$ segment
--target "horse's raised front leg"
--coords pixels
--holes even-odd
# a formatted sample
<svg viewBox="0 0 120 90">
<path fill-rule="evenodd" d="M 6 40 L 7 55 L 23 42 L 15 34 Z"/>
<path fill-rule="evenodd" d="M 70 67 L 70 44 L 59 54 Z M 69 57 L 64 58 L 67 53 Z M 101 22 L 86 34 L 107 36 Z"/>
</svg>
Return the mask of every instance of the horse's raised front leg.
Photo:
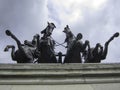
<svg viewBox="0 0 120 90">
<path fill-rule="evenodd" d="M 115 39 L 114 38 L 118 37 L 119 35 L 118 31 L 117 33 L 116 33 L 111 37 L 110 38 L 105 44 L 104 47 L 103 53 L 101 58 L 103 59 L 107 59 L 106 58 L 108 51 L 108 46 L 111 41 Z"/>
<path fill-rule="evenodd" d="M 15 49 L 15 46 L 13 45 L 7 45 L 4 50 L 5 52 L 9 51 L 10 47 L 12 49 Z"/>
<path fill-rule="evenodd" d="M 13 45 L 7 45 L 4 50 L 5 52 L 9 51 L 10 47 L 12 49 L 11 54 L 12 61 L 13 60 L 15 60 L 15 56 L 16 58 L 15 53 L 15 46 Z"/>
<path fill-rule="evenodd" d="M 11 38 L 13 38 L 16 42 L 18 46 L 19 49 L 21 49 L 21 43 L 17 37 L 9 30 L 6 30 L 6 35 L 11 36 Z"/>
</svg>

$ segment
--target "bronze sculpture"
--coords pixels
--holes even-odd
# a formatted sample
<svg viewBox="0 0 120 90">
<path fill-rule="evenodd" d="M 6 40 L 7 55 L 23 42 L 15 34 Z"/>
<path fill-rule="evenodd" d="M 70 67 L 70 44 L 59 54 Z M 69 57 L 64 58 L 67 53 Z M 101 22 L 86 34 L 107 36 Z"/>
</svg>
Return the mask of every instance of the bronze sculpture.
<svg viewBox="0 0 120 90">
<path fill-rule="evenodd" d="M 74 34 L 72 33 L 68 25 L 67 24 L 63 31 L 66 35 L 66 38 L 64 42 L 68 43 L 67 44 L 66 48 L 67 47 L 68 47 L 75 38 Z"/>
<path fill-rule="evenodd" d="M 118 32 L 116 33 L 111 37 L 110 38 L 105 44 L 103 49 L 103 45 L 102 47 L 98 42 L 95 47 L 96 48 L 90 48 L 90 44 L 88 42 L 88 49 L 83 56 L 84 56 L 85 60 L 85 63 L 100 63 L 102 59 L 103 60 L 107 58 L 106 57 L 108 52 L 108 46 L 113 39 L 119 36 L 119 33 Z"/>
<path fill-rule="evenodd" d="M 35 56 L 36 50 L 36 48 L 29 42 L 28 42 L 25 40 L 24 44 L 21 44 L 21 43 L 18 39 L 13 33 L 8 30 L 6 30 L 6 35 L 11 36 L 11 38 L 15 40 L 17 44 L 18 48 L 19 49 L 15 51 L 15 46 L 13 45 L 7 45 L 5 49 L 5 51 L 8 51 L 9 48 L 12 48 L 11 56 L 14 61 L 17 61 L 17 63 L 33 63 L 34 62 L 34 58 L 38 57 L 37 56 L 36 54 Z"/>
<path fill-rule="evenodd" d="M 64 61 L 64 63 L 82 63 L 82 62 L 81 54 L 79 53 L 84 52 L 85 49 L 87 45 L 86 43 L 83 44 L 82 40 L 81 42 L 82 37 L 83 37 L 81 33 L 78 34 L 76 38 L 74 36 L 70 30 L 68 25 L 64 28 L 64 32 L 69 35 L 66 35 L 66 39 L 65 40 L 67 43 L 67 51 Z"/>
<path fill-rule="evenodd" d="M 57 27 L 53 24 L 55 23 L 49 23 L 48 21 L 48 25 L 42 32 L 41 30 L 41 34 L 43 34 L 43 37 L 41 37 L 39 48 L 38 48 L 41 53 L 41 55 L 38 59 L 38 63 L 57 63 L 57 59 L 56 58 L 54 49 L 55 43 L 51 36 L 52 35 L 52 31 L 55 30 L 53 29 Z"/>
<path fill-rule="evenodd" d="M 81 33 L 78 33 L 77 36 L 74 36 L 74 35 L 70 29 L 68 25 L 67 24 L 63 31 L 65 33 L 66 37 L 64 43 L 61 44 L 57 42 L 51 37 L 53 31 L 56 27 L 54 23 L 49 23 L 48 21 L 48 25 L 42 32 L 41 30 L 41 34 L 43 34 L 43 35 L 40 39 L 40 35 L 38 34 L 34 35 L 32 41 L 25 40 L 23 45 L 20 41 L 11 31 L 7 30 L 6 31 L 6 35 L 9 36 L 16 41 L 18 49 L 19 50 L 15 50 L 15 46 L 13 45 L 7 45 L 4 51 L 8 51 L 10 48 L 12 49 L 11 54 L 12 59 L 18 63 L 64 63 L 82 63 L 82 56 L 84 59 L 84 63 L 100 63 L 102 59 L 103 60 L 106 59 L 107 54 L 108 50 L 109 43 L 115 38 L 119 36 L 119 34 L 118 32 L 113 35 L 104 45 L 104 47 L 99 43 L 98 42 L 94 48 L 92 48 L 90 47 L 90 43 L 87 39 L 84 44 L 81 40 L 82 40 L 83 36 Z M 59 47 L 59 45 L 60 45 L 66 48 L 67 48 L 66 54 L 62 54 L 62 53 L 63 52 L 55 53 L 55 44 L 57 43 Z M 62 45 L 65 43 L 67 43 L 67 46 Z M 65 56 L 64 61 L 62 59 L 63 56 Z M 57 59 L 56 57 L 58 57 L 58 61 Z"/>
</svg>

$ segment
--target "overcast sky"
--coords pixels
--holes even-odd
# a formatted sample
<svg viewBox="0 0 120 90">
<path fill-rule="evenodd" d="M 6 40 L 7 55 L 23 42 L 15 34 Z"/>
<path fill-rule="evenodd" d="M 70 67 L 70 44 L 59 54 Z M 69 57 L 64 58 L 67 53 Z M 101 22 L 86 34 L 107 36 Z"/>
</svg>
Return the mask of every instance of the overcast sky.
<svg viewBox="0 0 120 90">
<path fill-rule="evenodd" d="M 21 41 L 22 42 L 25 40 L 31 40 L 33 36 L 37 33 L 41 34 L 40 33 L 40 31 L 44 29 L 47 25 L 47 21 L 55 23 L 56 27 L 57 27 L 53 32 L 53 33 L 52 37 L 57 41 L 60 43 L 64 42 L 65 36 L 66 35 L 62 32 L 65 26 L 68 25 L 70 26 L 71 30 L 76 36 L 79 32 L 83 34 L 83 43 L 85 40 L 89 40 L 92 47 L 94 47 L 96 43 L 100 43 L 103 45 L 115 32 L 119 32 L 120 26 L 120 0 L 0 0 L 0 51 L 0 63 L 16 63 L 11 60 L 10 51 L 8 52 L 3 52 L 3 48 L 4 49 L 6 45 L 16 45 L 15 41 L 13 40 L 9 37 L 5 35 L 5 30 L 8 29 L 12 31 Z M 120 44 L 119 46 L 120 41 L 120 37 L 114 40 L 110 43 L 107 58 L 106 60 L 102 61 L 102 63 L 115 63 L 120 62 Z M 63 47 L 56 47 L 56 52 L 63 51 L 61 52 L 65 53 L 66 49 Z"/>
</svg>

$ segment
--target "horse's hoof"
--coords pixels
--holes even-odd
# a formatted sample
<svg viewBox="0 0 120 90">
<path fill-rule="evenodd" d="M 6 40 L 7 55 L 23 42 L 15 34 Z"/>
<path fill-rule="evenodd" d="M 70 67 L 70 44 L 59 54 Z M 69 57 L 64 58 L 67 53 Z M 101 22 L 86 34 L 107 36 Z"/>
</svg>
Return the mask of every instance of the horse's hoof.
<svg viewBox="0 0 120 90">
<path fill-rule="evenodd" d="M 6 35 L 10 36 L 11 34 L 10 30 L 6 30 Z"/>
<path fill-rule="evenodd" d="M 5 47 L 4 52 L 7 52 L 8 50 L 8 48 L 6 48 Z"/>
<path fill-rule="evenodd" d="M 113 35 L 116 37 L 120 36 L 119 35 L 119 33 L 117 32 Z"/>
</svg>

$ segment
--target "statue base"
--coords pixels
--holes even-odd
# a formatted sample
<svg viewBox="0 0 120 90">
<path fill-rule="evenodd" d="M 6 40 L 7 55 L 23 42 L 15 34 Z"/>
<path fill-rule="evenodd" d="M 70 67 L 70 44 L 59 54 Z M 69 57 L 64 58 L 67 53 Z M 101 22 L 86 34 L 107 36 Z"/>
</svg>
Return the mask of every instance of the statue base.
<svg viewBox="0 0 120 90">
<path fill-rule="evenodd" d="M 1 64 L 0 67 L 0 90 L 40 90 L 38 89 L 45 90 L 67 90 L 65 89 L 74 90 L 103 90 L 107 89 L 112 90 L 119 90 L 120 88 L 120 64 L 78 64 L 72 63 L 70 64 Z"/>
</svg>

